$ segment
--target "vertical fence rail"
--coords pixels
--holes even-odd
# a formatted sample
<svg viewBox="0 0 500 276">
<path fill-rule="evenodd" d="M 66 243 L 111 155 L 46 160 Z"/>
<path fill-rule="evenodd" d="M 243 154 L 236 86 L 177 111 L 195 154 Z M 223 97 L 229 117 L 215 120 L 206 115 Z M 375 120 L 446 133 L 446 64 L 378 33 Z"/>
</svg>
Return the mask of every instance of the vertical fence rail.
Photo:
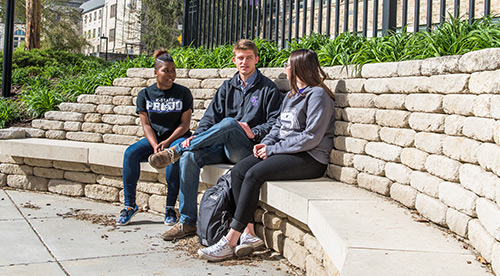
<svg viewBox="0 0 500 276">
<path fill-rule="evenodd" d="M 475 11 L 475 0 L 469 0 L 469 22 L 471 25 L 474 21 Z"/>
<path fill-rule="evenodd" d="M 408 12 L 408 0 L 403 0 L 402 5 L 402 25 L 403 27 L 407 26 Z"/>
<path fill-rule="evenodd" d="M 285 39 L 286 21 L 286 5 L 287 1 L 285 0 L 283 0 L 283 3 L 281 13 L 282 17 L 281 24 L 281 36 L 280 45 L 283 49 L 285 46 Z M 289 0 L 291 1 L 293 0 Z"/>
<path fill-rule="evenodd" d="M 340 23 L 340 0 L 336 0 L 335 17 L 335 36 L 337 36 L 339 35 Z M 366 0 L 365 2 L 367 2 Z"/>
<path fill-rule="evenodd" d="M 378 10 L 379 6 L 378 4 L 378 0 L 374 0 L 373 5 L 373 19 L 372 32 L 372 36 L 375 37 L 377 36 L 378 26 Z"/>
<path fill-rule="evenodd" d="M 331 0 L 327 0 L 326 6 L 327 4 L 326 17 L 327 17 L 326 24 L 326 35 L 329 36 L 330 36 L 330 30 L 331 12 Z"/>
<path fill-rule="evenodd" d="M 348 32 L 348 31 L 349 23 L 348 25 L 349 17 L 349 0 L 344 0 L 344 25 L 343 32 Z"/>
<path fill-rule="evenodd" d="M 306 36 L 307 24 L 306 26 L 307 20 L 307 5 L 308 1 L 306 0 L 304 0 L 303 5 L 303 16 L 302 20 L 303 24 L 302 29 L 302 37 Z"/>
<path fill-rule="evenodd" d="M 280 4 L 280 0 L 276 0 L 275 13 L 274 19 L 275 21 L 274 28 L 275 26 L 274 35 L 274 41 L 277 45 L 279 37 L 279 18 Z"/>
<path fill-rule="evenodd" d="M 368 1 L 363 1 L 363 29 L 362 33 L 364 37 L 367 37 L 368 23 Z"/>
<path fill-rule="evenodd" d="M 290 2 L 288 6 L 289 9 L 288 10 L 289 17 L 288 24 L 288 39 L 289 41 L 292 40 L 292 27 L 293 19 L 292 21 L 293 13 L 294 2 L 296 2 L 296 0 L 290 0 Z"/>
<path fill-rule="evenodd" d="M 322 33 L 322 29 L 323 13 L 323 1 L 321 0 L 319 2 L 318 12 L 319 10 L 318 19 L 318 33 Z"/>
<path fill-rule="evenodd" d="M 446 13 L 445 15 L 446 11 L 446 0 L 441 0 L 440 3 L 440 26 L 444 26 L 443 25 L 445 21 Z"/>
<path fill-rule="evenodd" d="M 359 0 L 354 0 L 353 5 L 354 5 L 353 10 L 353 33 L 357 33 L 358 31 L 358 22 L 359 4 Z"/>
<path fill-rule="evenodd" d="M 432 0 L 427 0 L 427 15 L 426 28 L 427 32 L 431 32 L 430 31 L 432 27 Z"/>
<path fill-rule="evenodd" d="M 416 32 L 421 30 L 431 31 L 437 25 L 442 26 L 451 12 L 456 19 L 467 14 L 471 24 L 477 19 L 475 10 L 485 10 L 480 16 L 500 13 L 500 7 L 492 7 L 491 0 L 484 0 L 480 2 L 485 7 L 476 7 L 476 0 L 470 0 L 463 3 L 465 7 L 463 12 L 460 8 L 461 0 L 447 0 L 372 0 L 278 0 L 184 0 L 184 8 L 182 42 L 183 46 L 202 46 L 208 48 L 212 48 L 222 44 L 232 44 L 237 40 L 243 38 L 261 38 L 273 41 L 281 48 L 288 47 L 289 41 L 317 33 L 334 38 L 345 32 L 351 32 L 359 35 L 375 37 L 379 34 L 387 35 L 389 30 L 399 32 L 405 27 Z M 433 16 L 433 10 L 438 11 L 439 17 Z M 413 9 L 413 19 L 409 13 Z M 419 21 L 426 21 L 422 26 Z M 358 25 L 362 21 L 362 28 Z"/>
<path fill-rule="evenodd" d="M 459 17 L 460 11 L 460 0 L 455 0 L 454 3 L 454 17 L 457 18 Z"/>
</svg>

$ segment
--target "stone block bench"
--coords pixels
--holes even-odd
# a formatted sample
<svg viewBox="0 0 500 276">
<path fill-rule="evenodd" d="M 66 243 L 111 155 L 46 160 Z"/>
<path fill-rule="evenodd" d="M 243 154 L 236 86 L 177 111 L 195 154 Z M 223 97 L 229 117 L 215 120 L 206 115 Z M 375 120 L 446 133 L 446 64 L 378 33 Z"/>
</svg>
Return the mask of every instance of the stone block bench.
<svg viewBox="0 0 500 276">
<path fill-rule="evenodd" d="M 293 264 L 301 268 L 309 275 L 488 275 L 485 269 L 480 266 L 472 252 L 465 249 L 457 240 L 431 225 L 414 220 L 410 211 L 383 197 L 363 189 L 326 178 L 312 180 L 267 182 L 263 185 L 260 196 L 261 204 L 255 215 L 257 233 L 264 238 L 267 246 L 279 252 Z M 31 160 L 47 160 L 80 163 L 121 169 L 123 153 L 127 146 L 35 138 L 17 139 L 0 140 L 0 155 L 9 156 L 13 159 L 20 158 Z M 219 176 L 229 169 L 230 165 L 219 164 L 203 167 L 200 181 L 210 185 L 215 183 Z M 9 170 L 23 169 L 22 165 L 2 164 L 0 168 L 0 174 L 7 175 Z M 141 166 L 142 172 L 159 173 L 145 162 Z M 29 175 L 34 173 L 27 168 L 24 172 Z"/>
</svg>

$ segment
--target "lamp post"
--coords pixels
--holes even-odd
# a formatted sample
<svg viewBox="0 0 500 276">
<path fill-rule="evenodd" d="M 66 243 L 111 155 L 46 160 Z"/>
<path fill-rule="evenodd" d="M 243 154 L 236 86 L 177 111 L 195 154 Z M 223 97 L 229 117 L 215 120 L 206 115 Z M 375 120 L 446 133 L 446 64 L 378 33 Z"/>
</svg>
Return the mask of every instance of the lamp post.
<svg viewBox="0 0 500 276">
<path fill-rule="evenodd" d="M 108 58 L 108 37 L 104 36 L 104 34 L 102 34 L 102 37 L 101 35 L 100 40 L 102 45 L 102 40 L 106 40 L 105 55 L 105 59 L 107 62 Z"/>
<path fill-rule="evenodd" d="M 12 62 L 13 48 L 14 26 L 14 12 L 15 0 L 7 0 L 6 4 L 5 23 L 4 51 L 3 58 L 2 86 L 2 97 L 11 97 L 11 90 L 12 78 L 11 80 L 12 72 Z"/>
</svg>

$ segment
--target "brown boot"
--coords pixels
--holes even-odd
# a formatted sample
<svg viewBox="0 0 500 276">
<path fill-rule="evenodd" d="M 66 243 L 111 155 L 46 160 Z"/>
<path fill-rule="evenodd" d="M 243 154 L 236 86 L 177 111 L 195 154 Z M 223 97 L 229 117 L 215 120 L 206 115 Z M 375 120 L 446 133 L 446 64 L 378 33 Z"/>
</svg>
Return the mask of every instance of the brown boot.
<svg viewBox="0 0 500 276">
<path fill-rule="evenodd" d="M 155 153 L 150 155 L 148 159 L 149 164 L 154 168 L 158 169 L 162 169 L 169 165 L 174 163 L 178 160 L 179 160 L 180 156 L 175 152 L 174 147 L 171 147 L 161 152 Z"/>
<path fill-rule="evenodd" d="M 175 239 L 180 239 L 184 237 L 195 235 L 197 229 L 195 225 L 191 225 L 183 224 L 179 222 L 179 223 L 175 224 L 170 230 L 162 234 L 160 237 L 166 241 L 171 241 Z"/>
</svg>

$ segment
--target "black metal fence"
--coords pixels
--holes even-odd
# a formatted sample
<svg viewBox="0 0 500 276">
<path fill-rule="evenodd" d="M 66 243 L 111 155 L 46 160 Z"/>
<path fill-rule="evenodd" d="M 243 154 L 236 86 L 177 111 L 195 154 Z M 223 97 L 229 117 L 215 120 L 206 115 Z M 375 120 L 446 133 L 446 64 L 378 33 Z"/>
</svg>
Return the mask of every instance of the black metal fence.
<svg viewBox="0 0 500 276">
<path fill-rule="evenodd" d="M 287 41 L 317 33 L 335 37 L 343 32 L 352 32 L 368 37 L 378 36 L 389 30 L 396 30 L 405 27 L 410 31 L 430 30 L 434 25 L 442 24 L 447 17 L 452 16 L 456 18 L 468 19 L 472 22 L 475 18 L 499 12 L 499 10 L 491 11 L 491 0 L 453 0 L 428 0 L 424 1 L 416 0 L 310 0 L 184 0 L 183 37 L 183 45 L 203 46 L 210 48 L 225 44 L 232 44 L 237 40 L 243 38 L 253 39 L 257 37 L 273 40 L 283 48 Z"/>
</svg>

